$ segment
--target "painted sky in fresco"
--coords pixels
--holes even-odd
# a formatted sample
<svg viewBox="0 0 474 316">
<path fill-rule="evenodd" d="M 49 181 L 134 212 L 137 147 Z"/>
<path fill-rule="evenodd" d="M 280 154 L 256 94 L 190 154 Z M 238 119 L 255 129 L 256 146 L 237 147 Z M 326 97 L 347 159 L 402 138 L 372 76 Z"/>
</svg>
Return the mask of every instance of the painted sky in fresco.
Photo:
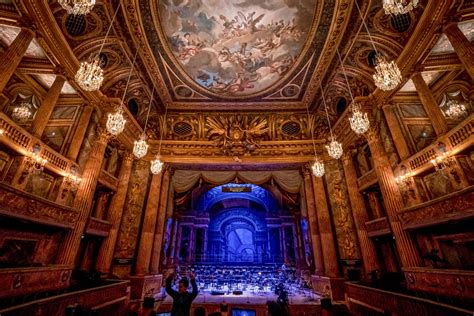
<svg viewBox="0 0 474 316">
<path fill-rule="evenodd" d="M 303 47 L 313 20 L 316 0 L 240 0 L 236 1 L 224 0 L 165 0 L 158 3 L 161 24 L 170 48 L 185 71 L 200 85 L 219 95 L 230 96 L 243 96 L 260 92 L 274 84 L 284 76 L 291 68 Z"/>
</svg>

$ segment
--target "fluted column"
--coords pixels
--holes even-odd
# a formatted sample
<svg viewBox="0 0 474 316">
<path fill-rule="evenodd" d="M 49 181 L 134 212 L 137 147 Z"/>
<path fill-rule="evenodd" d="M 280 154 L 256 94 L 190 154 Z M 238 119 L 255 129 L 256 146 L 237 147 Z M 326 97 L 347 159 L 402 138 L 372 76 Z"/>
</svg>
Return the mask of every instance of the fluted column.
<svg viewBox="0 0 474 316">
<path fill-rule="evenodd" d="M 458 27 L 457 23 L 452 22 L 446 25 L 443 30 L 444 33 L 447 37 L 454 49 L 457 55 L 461 61 L 470 77 L 474 82 L 474 49 L 472 45 L 463 33 Z"/>
<path fill-rule="evenodd" d="M 374 162 L 374 166 L 378 179 L 385 206 L 386 213 L 392 229 L 395 238 L 395 242 L 402 266 L 405 267 L 415 267 L 421 265 L 421 260 L 414 241 L 408 232 L 403 229 L 398 217 L 398 212 L 404 207 L 401 194 L 398 185 L 396 184 L 394 175 L 387 155 L 384 148 L 379 134 L 377 130 L 371 128 L 365 135 L 367 138 Z"/>
<path fill-rule="evenodd" d="M 320 234 L 325 266 L 325 275 L 329 277 L 340 277 L 336 249 L 330 216 L 323 179 L 318 177 L 312 176 L 314 195 L 315 202 Z"/>
<path fill-rule="evenodd" d="M 93 111 L 93 107 L 89 105 L 85 105 L 84 107 L 72 139 L 67 153 L 67 157 L 75 162 L 77 158 L 84 139 L 85 134 L 87 130 L 91 116 Z"/>
<path fill-rule="evenodd" d="M 164 171 L 161 187 L 160 201 L 158 210 L 158 214 L 154 233 L 153 242 L 152 254 L 150 268 L 150 273 L 154 274 L 158 273 L 159 269 L 160 260 L 162 249 L 163 234 L 164 228 L 164 224 L 168 199 L 169 186 L 170 182 L 171 171 L 168 166 Z"/>
<path fill-rule="evenodd" d="M 61 93 L 63 86 L 67 79 L 62 75 L 56 75 L 56 77 L 46 96 L 41 105 L 36 113 L 31 126 L 30 130 L 33 135 L 39 138 L 41 138 L 45 128 L 49 121 L 50 117 L 57 102 Z"/>
<path fill-rule="evenodd" d="M 324 259 L 322 249 L 320 232 L 318 226 L 316 216 L 315 201 L 313 193 L 313 186 L 311 180 L 311 176 L 309 170 L 305 168 L 303 173 L 304 179 L 304 186 L 306 198 L 307 214 L 308 212 L 309 229 L 315 267 L 315 273 L 319 275 L 324 274 Z"/>
<path fill-rule="evenodd" d="M 72 230 L 69 232 L 61 243 L 59 247 L 57 258 L 57 264 L 73 265 L 79 248 L 81 237 L 84 231 L 86 223 L 90 214 L 93 199 L 105 152 L 106 147 L 110 136 L 105 130 L 99 129 L 96 138 L 91 150 L 88 161 L 86 162 L 79 186 L 76 195 L 73 206 L 79 213 L 79 217 Z"/>
<path fill-rule="evenodd" d="M 119 184 L 117 190 L 112 199 L 108 210 L 106 218 L 112 225 L 108 235 L 102 243 L 99 252 L 96 267 L 98 272 L 105 273 L 109 273 L 113 257 L 116 242 L 120 225 L 121 218 L 125 203 L 133 162 L 133 154 L 126 152 L 123 157 L 118 178 L 118 182 Z"/>
<path fill-rule="evenodd" d="M 358 189 L 357 178 L 356 172 L 350 152 L 347 152 L 343 157 L 343 165 L 348 191 L 349 198 L 350 202 L 355 226 L 357 231 L 363 263 L 365 275 L 374 270 L 379 270 L 379 265 L 375 248 L 373 243 L 369 237 L 366 229 L 365 224 L 369 219 L 363 198 Z"/>
<path fill-rule="evenodd" d="M 411 77 L 414 84 L 420 99 L 428 116 L 437 135 L 442 135 L 448 131 L 446 120 L 431 91 L 420 73 L 417 73 Z"/>
<path fill-rule="evenodd" d="M 135 270 L 135 275 L 144 275 L 149 273 L 150 260 L 151 260 L 155 229 L 158 212 L 162 178 L 163 173 L 159 173 L 161 174 L 153 175 L 149 191 L 140 239 L 137 257 L 137 262 Z"/>
<path fill-rule="evenodd" d="M 15 71 L 24 55 L 28 47 L 35 36 L 34 31 L 24 28 L 23 28 L 8 48 L 4 52 L 0 54 L 0 94 L 4 90 L 9 80 Z"/>
<path fill-rule="evenodd" d="M 394 105 L 384 105 L 382 109 L 385 117 L 396 148 L 398 153 L 401 160 L 403 160 L 410 157 L 410 152 L 407 141 L 405 137 L 405 133 L 403 133 L 396 115 L 394 112 Z"/>
</svg>

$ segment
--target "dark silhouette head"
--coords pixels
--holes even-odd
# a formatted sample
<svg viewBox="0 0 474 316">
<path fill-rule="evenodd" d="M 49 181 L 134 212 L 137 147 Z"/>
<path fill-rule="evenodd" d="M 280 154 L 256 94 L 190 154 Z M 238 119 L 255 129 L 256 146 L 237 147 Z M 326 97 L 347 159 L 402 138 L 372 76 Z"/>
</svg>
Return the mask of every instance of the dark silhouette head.
<svg viewBox="0 0 474 316">
<path fill-rule="evenodd" d="M 186 292 L 189 286 L 189 280 L 186 278 L 181 278 L 178 285 L 178 289 L 179 293 L 183 293 Z"/>
</svg>

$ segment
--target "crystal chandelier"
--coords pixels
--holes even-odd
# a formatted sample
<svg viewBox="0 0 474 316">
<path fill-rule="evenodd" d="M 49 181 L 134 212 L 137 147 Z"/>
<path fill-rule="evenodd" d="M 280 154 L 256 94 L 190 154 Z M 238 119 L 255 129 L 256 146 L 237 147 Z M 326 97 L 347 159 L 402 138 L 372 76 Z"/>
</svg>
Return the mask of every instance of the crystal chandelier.
<svg viewBox="0 0 474 316">
<path fill-rule="evenodd" d="M 350 125 L 352 130 L 357 134 L 363 134 L 368 130 L 370 126 L 370 122 L 367 113 L 360 112 L 360 105 L 355 102 L 351 89 L 347 76 L 343 62 L 337 47 L 337 53 L 344 75 L 349 92 L 351 97 L 352 103 L 352 115 L 349 119 Z"/>
<path fill-rule="evenodd" d="M 75 76 L 75 80 L 82 89 L 88 91 L 95 91 L 99 89 L 104 79 L 103 70 L 100 66 L 100 59 L 99 55 L 95 55 L 97 56 L 92 57 L 90 61 L 85 61 L 81 62 L 80 67 Z"/>
<path fill-rule="evenodd" d="M 447 109 L 445 111 L 445 115 L 449 118 L 455 120 L 461 119 L 463 117 L 468 115 L 467 110 L 464 104 L 456 100 L 449 100 L 446 105 L 447 105 Z"/>
<path fill-rule="evenodd" d="M 70 14 L 79 15 L 83 15 L 87 14 L 91 11 L 94 6 L 96 1 L 94 0 L 58 0 L 58 2 L 61 6 L 64 9 Z"/>
<path fill-rule="evenodd" d="M 163 162 L 160 161 L 159 156 L 160 155 L 157 155 L 154 160 L 151 161 L 150 169 L 151 173 L 155 175 L 160 173 L 162 170 L 163 166 Z"/>
<path fill-rule="evenodd" d="M 331 141 L 330 144 L 325 146 L 330 156 L 335 159 L 339 159 L 342 155 L 343 153 L 342 144 L 336 141 L 337 140 L 333 137 L 331 137 Z"/>
<path fill-rule="evenodd" d="M 402 80 L 402 76 L 400 71 L 395 61 L 388 62 L 385 57 L 378 53 L 377 52 L 376 58 L 375 73 L 373 76 L 376 86 L 382 90 L 387 91 L 391 90 L 395 88 L 399 85 Z"/>
<path fill-rule="evenodd" d="M 312 166 L 312 171 L 313 175 L 317 177 L 321 177 L 324 175 L 325 171 L 324 165 L 321 161 L 317 160 L 316 160 Z"/>
<path fill-rule="evenodd" d="M 120 106 L 116 109 L 115 113 L 110 113 L 108 114 L 108 118 L 106 124 L 106 128 L 109 133 L 115 136 L 119 134 L 124 130 L 126 122 L 126 120 L 124 119 L 122 106 Z"/>
<path fill-rule="evenodd" d="M 75 76 L 75 80 L 81 88 L 87 91 L 98 91 L 104 79 L 103 71 L 100 66 L 101 60 L 100 55 L 104 46 L 110 31 L 119 9 L 121 5 L 118 5 L 110 24 L 107 31 L 104 39 L 101 45 L 99 52 L 91 57 L 89 61 L 85 61 L 81 62 L 80 67 Z M 77 3 L 94 3 L 95 5 L 95 0 L 80 0 L 72 2 Z M 68 0 L 63 2 L 69 2 Z"/>
<path fill-rule="evenodd" d="M 16 121 L 20 123 L 24 123 L 30 118 L 31 114 L 30 107 L 28 103 L 23 102 L 18 106 L 13 109 L 12 114 L 12 118 Z"/>
<path fill-rule="evenodd" d="M 146 141 L 146 137 L 145 134 L 142 134 L 139 140 L 134 142 L 133 155 L 134 153 L 135 157 L 139 159 L 143 157 L 147 154 L 148 148 L 149 146 Z"/>
<path fill-rule="evenodd" d="M 352 130 L 357 134 L 364 134 L 369 129 L 370 125 L 370 121 L 369 121 L 367 113 L 364 113 L 360 111 L 360 107 L 357 103 L 353 103 L 352 111 L 352 115 L 349 119 L 350 125 Z"/>
<path fill-rule="evenodd" d="M 383 8 L 386 14 L 391 14 L 396 15 L 409 13 L 411 11 L 415 8 L 416 8 L 418 4 L 418 0 L 383 0 Z"/>
</svg>

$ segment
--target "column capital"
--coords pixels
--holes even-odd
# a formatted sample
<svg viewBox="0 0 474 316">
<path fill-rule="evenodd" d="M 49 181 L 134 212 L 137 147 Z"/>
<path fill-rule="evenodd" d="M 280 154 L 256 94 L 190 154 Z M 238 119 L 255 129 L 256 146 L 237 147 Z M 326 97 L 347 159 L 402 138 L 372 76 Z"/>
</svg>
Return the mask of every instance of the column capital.
<svg viewBox="0 0 474 316">
<path fill-rule="evenodd" d="M 32 22 L 32 21 L 30 18 L 26 17 L 22 17 L 17 21 L 17 25 L 21 28 L 22 31 L 27 31 L 34 35 L 32 36 L 37 36 L 38 30 L 38 28 L 36 24 Z"/>
<path fill-rule="evenodd" d="M 380 131 L 377 125 L 373 125 L 375 126 L 371 126 L 367 132 L 364 135 L 368 142 L 371 143 L 377 142 L 380 138 L 380 134 L 379 133 Z"/>
<path fill-rule="evenodd" d="M 122 159 L 123 163 L 132 163 L 134 159 L 134 157 L 133 153 L 127 150 L 124 150 L 122 153 Z"/>
<path fill-rule="evenodd" d="M 112 136 L 104 127 L 98 126 L 96 132 L 96 141 L 106 143 L 112 138 Z"/>
<path fill-rule="evenodd" d="M 56 65 L 53 70 L 56 76 L 59 77 L 63 78 L 65 81 L 67 78 L 66 72 L 63 66 L 59 65 Z"/>
</svg>

